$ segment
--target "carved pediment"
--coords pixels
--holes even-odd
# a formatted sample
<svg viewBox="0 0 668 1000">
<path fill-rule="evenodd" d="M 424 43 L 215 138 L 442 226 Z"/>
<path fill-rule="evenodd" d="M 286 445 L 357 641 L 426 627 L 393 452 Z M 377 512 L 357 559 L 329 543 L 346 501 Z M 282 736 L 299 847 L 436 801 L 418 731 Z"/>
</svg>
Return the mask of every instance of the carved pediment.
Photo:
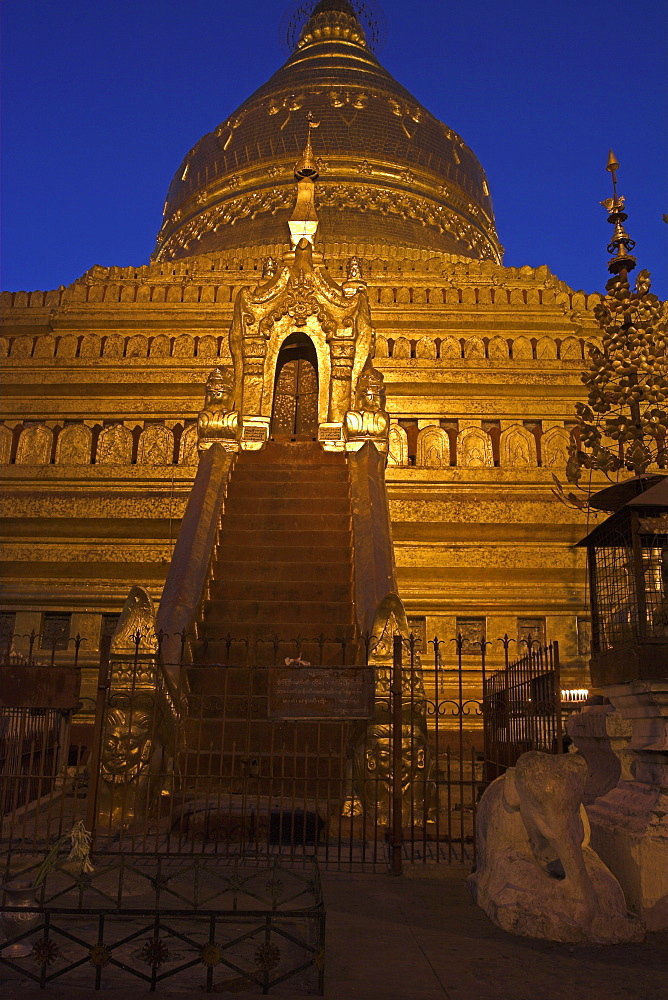
<svg viewBox="0 0 668 1000">
<path fill-rule="evenodd" d="M 294 261 L 264 282 L 252 287 L 245 287 L 239 293 L 235 307 L 235 321 L 241 320 L 247 326 L 258 325 L 259 332 L 266 337 L 271 336 L 271 327 L 285 316 L 291 316 L 296 327 L 303 327 L 310 316 L 315 316 L 327 335 L 352 335 L 357 318 L 369 320 L 368 301 L 363 283 L 350 295 L 330 279 L 327 272 L 314 266 L 311 245 L 304 238 L 295 250 Z"/>
</svg>

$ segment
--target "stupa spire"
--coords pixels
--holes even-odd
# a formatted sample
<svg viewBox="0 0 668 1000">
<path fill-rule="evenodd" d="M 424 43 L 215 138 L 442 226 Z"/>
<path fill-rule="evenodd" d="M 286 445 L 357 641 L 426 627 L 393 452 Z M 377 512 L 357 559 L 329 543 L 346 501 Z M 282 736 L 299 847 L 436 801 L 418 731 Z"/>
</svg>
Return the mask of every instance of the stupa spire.
<svg viewBox="0 0 668 1000">
<path fill-rule="evenodd" d="M 298 49 L 318 41 L 340 41 L 349 42 L 366 47 L 366 37 L 354 6 L 347 0 L 321 0 L 314 8 L 307 22 L 302 30 L 297 45 Z"/>
<path fill-rule="evenodd" d="M 300 158 L 295 164 L 294 173 L 297 184 L 297 196 L 294 211 L 288 223 L 290 231 L 293 250 L 302 238 L 306 238 L 313 246 L 319 220 L 315 208 L 315 182 L 318 178 L 319 172 L 311 144 L 311 130 L 318 127 L 320 123 L 314 121 L 312 113 L 308 111 L 307 118 L 307 137 L 305 146 Z"/>
<path fill-rule="evenodd" d="M 614 236 L 607 248 L 608 253 L 613 255 L 607 266 L 611 274 L 615 275 L 633 270 L 636 264 L 636 259 L 631 253 L 635 246 L 635 241 L 631 239 L 625 230 L 623 224 L 629 216 L 624 210 L 625 197 L 618 195 L 617 184 L 617 172 L 619 165 L 614 153 L 610 149 L 606 170 L 611 173 L 613 186 L 613 197 L 600 202 L 608 212 L 608 222 L 614 226 Z"/>
</svg>

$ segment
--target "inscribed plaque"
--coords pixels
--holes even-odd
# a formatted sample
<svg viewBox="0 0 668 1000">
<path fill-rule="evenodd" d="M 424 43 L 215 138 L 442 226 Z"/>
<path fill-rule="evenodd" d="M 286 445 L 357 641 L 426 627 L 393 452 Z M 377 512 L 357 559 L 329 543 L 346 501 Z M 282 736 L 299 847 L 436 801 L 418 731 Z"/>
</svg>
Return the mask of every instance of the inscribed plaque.
<svg viewBox="0 0 668 1000">
<path fill-rule="evenodd" d="M 364 667 L 300 667 L 280 666 L 269 669 L 269 690 L 268 713 L 270 719 L 366 719 L 372 717 L 374 704 L 374 686 L 373 669 Z"/>
</svg>

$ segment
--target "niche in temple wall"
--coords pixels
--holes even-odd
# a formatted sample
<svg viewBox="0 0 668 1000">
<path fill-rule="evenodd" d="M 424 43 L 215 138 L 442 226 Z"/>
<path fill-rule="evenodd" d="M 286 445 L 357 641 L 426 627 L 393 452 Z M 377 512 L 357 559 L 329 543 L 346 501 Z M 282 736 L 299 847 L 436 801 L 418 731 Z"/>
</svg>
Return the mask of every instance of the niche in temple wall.
<svg viewBox="0 0 668 1000">
<path fill-rule="evenodd" d="M 314 348 L 313 364 L 317 373 L 317 436 L 327 450 L 355 450 L 369 440 L 386 453 L 389 419 L 384 409 L 383 377 L 370 366 L 376 343 L 365 284 L 355 257 L 349 261 L 346 280 L 339 286 L 322 266 L 314 264 L 312 246 L 303 238 L 295 248 L 293 259 L 281 266 L 271 258 L 264 262 L 263 279 L 256 287 L 243 287 L 236 296 L 229 340 L 233 368 L 209 376 L 206 408 L 200 415 L 200 449 L 208 447 L 218 438 L 229 451 L 239 446 L 249 450 L 261 448 L 269 437 L 275 393 L 276 375 L 283 346 L 301 338 Z"/>
</svg>

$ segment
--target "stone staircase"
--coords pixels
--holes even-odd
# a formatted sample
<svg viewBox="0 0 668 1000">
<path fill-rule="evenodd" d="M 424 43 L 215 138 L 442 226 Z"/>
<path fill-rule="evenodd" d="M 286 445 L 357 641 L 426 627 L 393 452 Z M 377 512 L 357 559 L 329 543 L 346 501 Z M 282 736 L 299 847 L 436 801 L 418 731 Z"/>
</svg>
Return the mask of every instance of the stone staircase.
<svg viewBox="0 0 668 1000">
<path fill-rule="evenodd" d="M 217 554 L 192 645 L 193 665 L 188 668 L 191 714 L 186 723 L 186 747 L 179 769 L 196 780 L 200 798 L 205 784 L 218 803 L 223 788 L 226 804 L 201 806 L 200 818 L 211 832 L 211 824 L 227 822 L 223 814 L 236 811 L 239 796 L 255 798 L 270 813 L 275 796 L 290 798 L 296 808 L 311 813 L 318 801 L 341 798 L 351 722 L 339 721 L 307 721 L 273 720 L 268 717 L 268 668 L 299 656 L 312 665 L 336 666 L 356 664 L 357 652 L 353 583 L 352 514 L 348 469 L 345 455 L 325 452 L 316 442 L 268 443 L 262 452 L 241 452 L 231 475 L 221 521 Z"/>
<path fill-rule="evenodd" d="M 218 554 L 197 630 L 196 659 L 205 664 L 234 664 L 242 653 L 239 645 L 248 643 L 249 660 L 261 667 L 298 655 L 314 664 L 354 663 L 354 613 L 352 591 L 352 537 L 350 487 L 345 455 L 325 452 L 316 442 L 269 443 L 262 452 L 241 452 L 231 476 L 219 536 Z M 271 641 L 281 640 L 277 649 Z"/>
</svg>

